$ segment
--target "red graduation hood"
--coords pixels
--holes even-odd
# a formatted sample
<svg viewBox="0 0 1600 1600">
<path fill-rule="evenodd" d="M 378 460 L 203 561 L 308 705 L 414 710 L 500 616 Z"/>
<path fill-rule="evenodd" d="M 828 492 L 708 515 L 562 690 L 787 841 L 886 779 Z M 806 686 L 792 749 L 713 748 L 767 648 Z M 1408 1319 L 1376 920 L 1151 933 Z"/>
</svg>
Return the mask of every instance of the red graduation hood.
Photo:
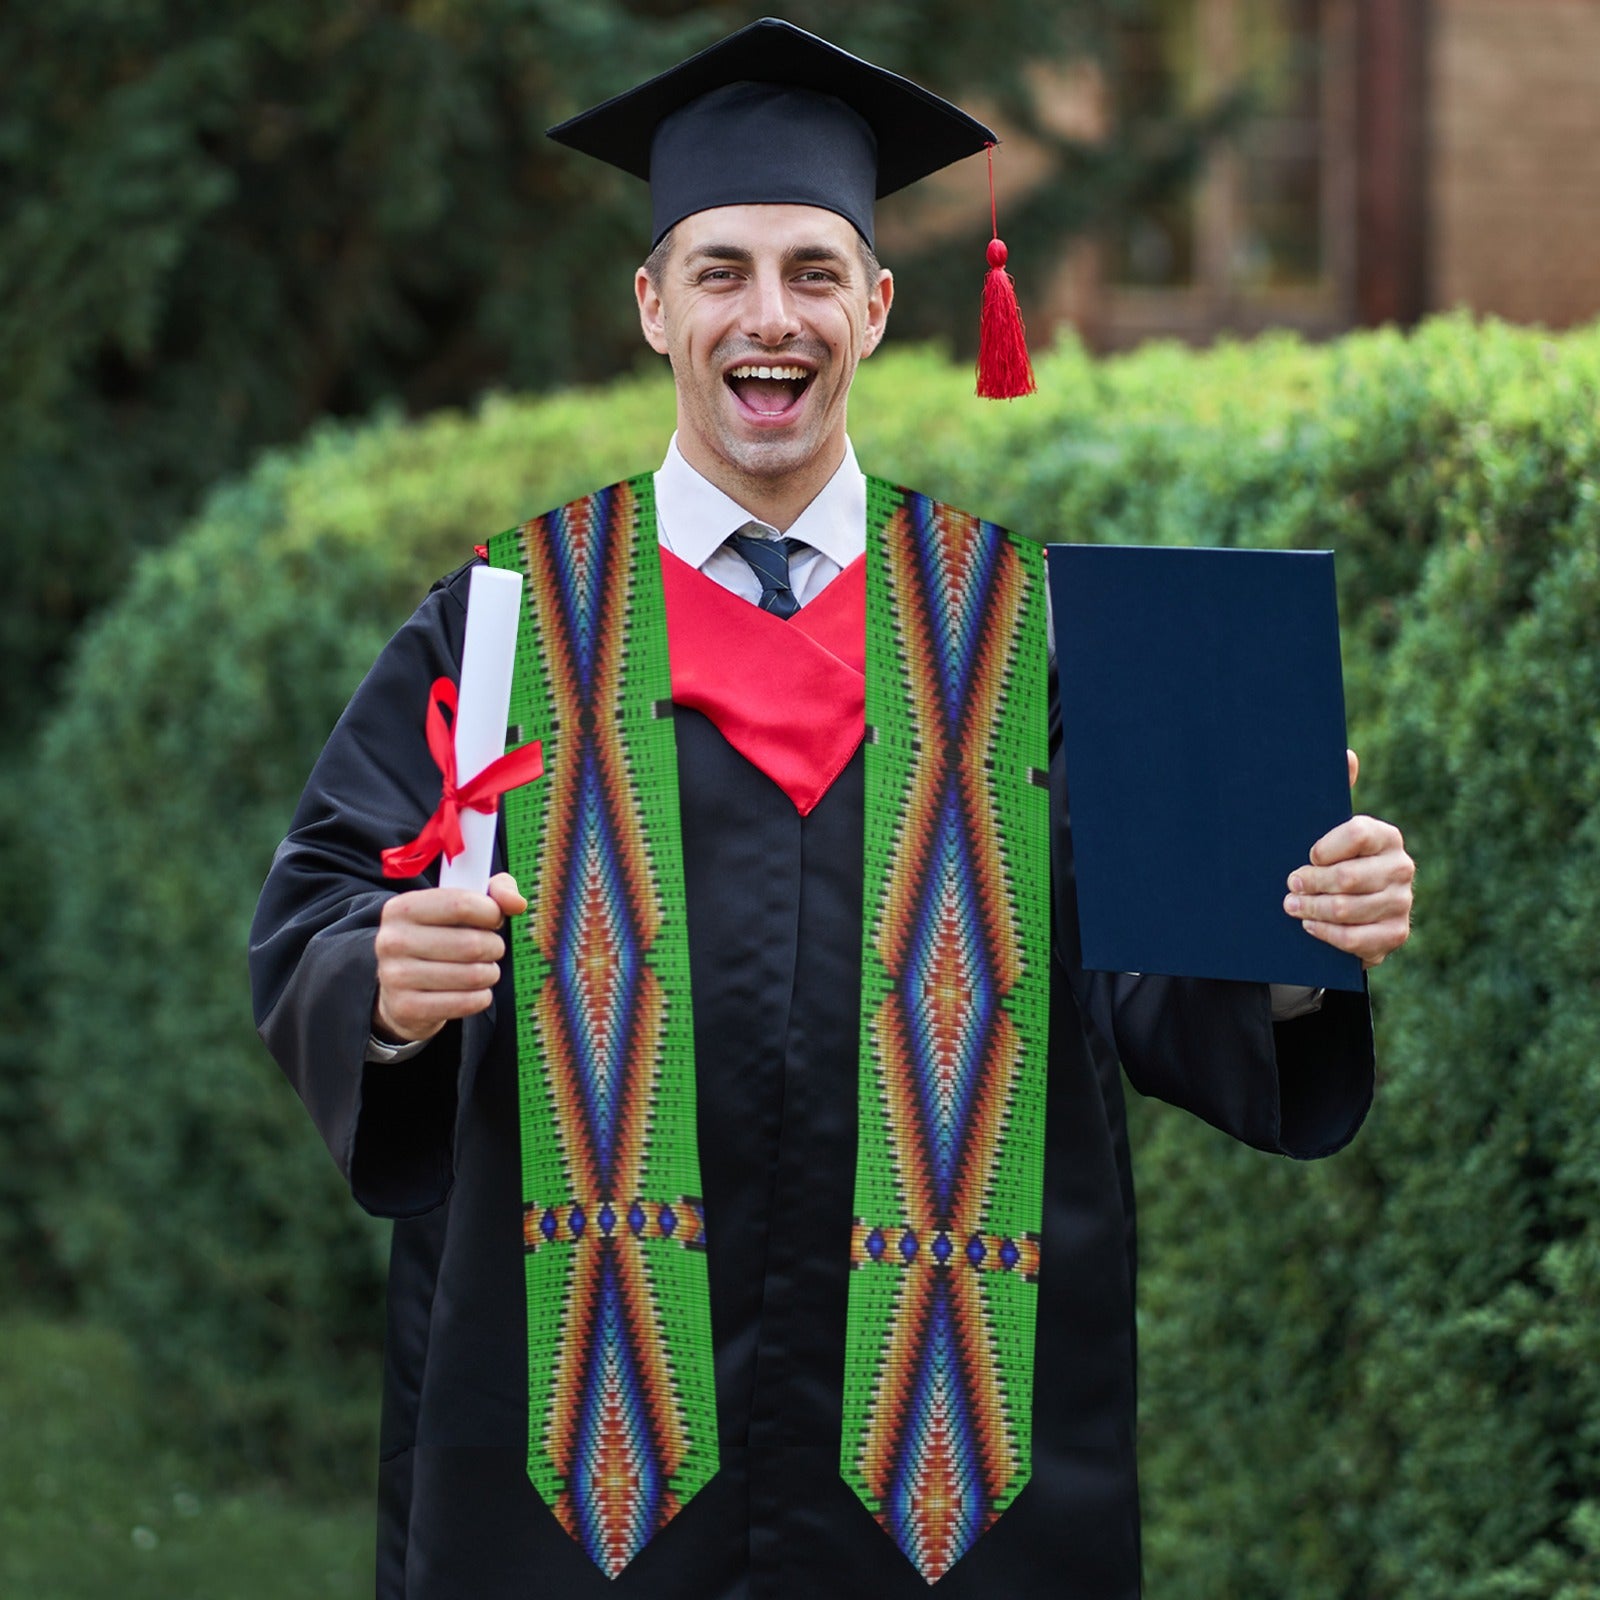
<svg viewBox="0 0 1600 1600">
<path fill-rule="evenodd" d="M 674 703 L 703 712 L 734 748 L 785 790 L 802 816 L 810 813 L 852 757 L 864 734 L 865 558 L 860 556 L 825 589 L 786 621 L 756 607 L 664 549 L 661 557 Z"/>
</svg>

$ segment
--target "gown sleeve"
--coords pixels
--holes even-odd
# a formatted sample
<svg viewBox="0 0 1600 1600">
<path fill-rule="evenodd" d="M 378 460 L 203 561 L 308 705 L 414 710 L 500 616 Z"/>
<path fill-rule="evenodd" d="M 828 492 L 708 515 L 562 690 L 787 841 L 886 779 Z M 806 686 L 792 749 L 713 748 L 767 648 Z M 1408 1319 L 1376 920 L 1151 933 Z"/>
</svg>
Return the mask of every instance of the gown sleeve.
<svg viewBox="0 0 1600 1600">
<path fill-rule="evenodd" d="M 402 1062 L 370 1063 L 365 1059 L 376 987 L 375 934 L 383 904 L 394 892 L 426 885 L 383 878 L 380 851 L 414 837 L 437 804 L 440 778 L 424 740 L 427 694 L 436 676 L 458 678 L 465 619 L 466 566 L 437 586 L 386 647 L 350 702 L 317 761 L 261 893 L 250 937 L 250 969 L 257 1030 L 297 1091 L 360 1205 L 378 1216 L 418 1216 L 441 1204 L 451 1188 L 458 1075 L 482 1050 L 492 1028 L 492 1012 L 448 1026 L 419 1053 Z"/>
<path fill-rule="evenodd" d="M 1086 971 L 1082 965 L 1058 696 L 1052 665 L 1050 705 L 1053 894 L 1055 958 L 1064 966 L 1083 1019 L 1119 1059 L 1138 1092 L 1175 1104 L 1255 1148 L 1305 1159 L 1331 1154 L 1350 1141 L 1366 1116 L 1374 1088 L 1373 1037 L 1368 994 L 1327 990 L 1318 1012 L 1274 1024 L 1268 984 Z"/>
</svg>

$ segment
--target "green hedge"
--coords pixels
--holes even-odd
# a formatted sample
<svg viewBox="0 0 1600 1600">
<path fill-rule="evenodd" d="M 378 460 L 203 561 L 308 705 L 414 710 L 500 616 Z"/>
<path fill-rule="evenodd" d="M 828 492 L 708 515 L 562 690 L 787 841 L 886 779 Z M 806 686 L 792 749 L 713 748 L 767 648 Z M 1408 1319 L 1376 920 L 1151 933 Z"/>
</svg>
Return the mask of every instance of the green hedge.
<svg viewBox="0 0 1600 1600">
<path fill-rule="evenodd" d="M 1336 387 L 1320 444 L 1284 456 L 1284 498 L 1304 494 L 1305 528 L 1339 547 L 1354 739 L 1365 758 L 1364 802 L 1401 821 L 1420 865 L 1415 939 L 1375 980 L 1382 1078 L 1371 1125 L 1345 1157 L 1302 1172 L 1254 1160 L 1171 1114 L 1143 1117 L 1145 1427 L 1152 1593 L 1425 1600 L 1600 1595 L 1599 1254 L 1593 1222 L 1600 1209 L 1600 626 L 1600 340 L 1591 332 L 1562 339 L 1445 322 L 1410 343 L 1356 339 L 1325 357 Z M 1280 513 L 1265 509 L 1237 530 L 1253 543 Z"/>
<path fill-rule="evenodd" d="M 1141 1333 L 1149 1591 L 1156 1600 L 1600 1595 L 1598 1257 L 1589 1223 L 1600 1178 L 1596 981 L 1600 955 L 1600 333 L 1542 334 L 1442 319 L 1409 338 L 1372 333 L 1318 349 L 1280 338 L 1198 354 L 1164 346 L 1102 364 L 1067 346 L 1040 361 L 1041 396 L 1005 407 L 970 400 L 970 375 L 928 351 L 889 352 L 861 369 L 852 430 L 865 465 L 1022 529 L 1072 539 L 1337 548 L 1353 741 L 1363 754 L 1362 804 L 1399 820 L 1421 865 L 1416 939 L 1375 981 L 1383 1078 L 1371 1125 L 1347 1154 L 1310 1169 L 1256 1157 L 1163 1107 L 1135 1107 L 1144 1250 Z M 375 1390 L 381 1241 L 348 1204 L 309 1125 L 250 1034 L 241 949 L 255 893 L 305 772 L 350 687 L 425 584 L 488 531 L 657 459 L 671 411 L 664 382 L 636 380 L 599 394 L 489 404 L 479 417 L 326 432 L 216 497 L 185 539 L 153 559 L 81 653 L 73 694 L 50 728 L 44 774 L 51 811 L 46 1107 L 60 1170 L 45 1209 L 61 1261 L 92 1306 L 120 1319 L 223 1439 L 273 1459 L 358 1473 Z"/>
</svg>

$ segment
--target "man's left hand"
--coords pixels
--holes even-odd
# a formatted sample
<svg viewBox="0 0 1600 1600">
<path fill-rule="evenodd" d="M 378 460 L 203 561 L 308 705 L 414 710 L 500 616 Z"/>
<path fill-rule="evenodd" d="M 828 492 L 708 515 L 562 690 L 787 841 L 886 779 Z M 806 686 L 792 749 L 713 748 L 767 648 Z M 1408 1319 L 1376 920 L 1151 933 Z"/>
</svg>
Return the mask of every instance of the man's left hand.
<svg viewBox="0 0 1600 1600">
<path fill-rule="evenodd" d="M 1283 909 L 1301 920 L 1306 931 L 1330 944 L 1359 956 L 1366 968 L 1375 966 L 1409 938 L 1415 864 L 1405 849 L 1401 833 L 1393 824 L 1359 814 L 1322 836 L 1311 848 L 1310 862 L 1291 873 Z M 1355 784 L 1360 765 L 1354 751 L 1347 752 L 1351 786 Z"/>
</svg>

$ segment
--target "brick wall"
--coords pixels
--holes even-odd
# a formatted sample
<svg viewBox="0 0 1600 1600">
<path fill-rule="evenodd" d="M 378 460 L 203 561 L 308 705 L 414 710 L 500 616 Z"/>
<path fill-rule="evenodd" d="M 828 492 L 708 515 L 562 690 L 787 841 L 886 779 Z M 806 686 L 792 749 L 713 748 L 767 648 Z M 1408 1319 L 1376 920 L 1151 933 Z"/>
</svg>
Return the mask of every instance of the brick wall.
<svg viewBox="0 0 1600 1600">
<path fill-rule="evenodd" d="M 1461 305 L 1517 320 L 1563 326 L 1600 316 L 1600 0 L 1434 0 L 1430 68 L 1430 302 L 1439 308 Z"/>
</svg>

